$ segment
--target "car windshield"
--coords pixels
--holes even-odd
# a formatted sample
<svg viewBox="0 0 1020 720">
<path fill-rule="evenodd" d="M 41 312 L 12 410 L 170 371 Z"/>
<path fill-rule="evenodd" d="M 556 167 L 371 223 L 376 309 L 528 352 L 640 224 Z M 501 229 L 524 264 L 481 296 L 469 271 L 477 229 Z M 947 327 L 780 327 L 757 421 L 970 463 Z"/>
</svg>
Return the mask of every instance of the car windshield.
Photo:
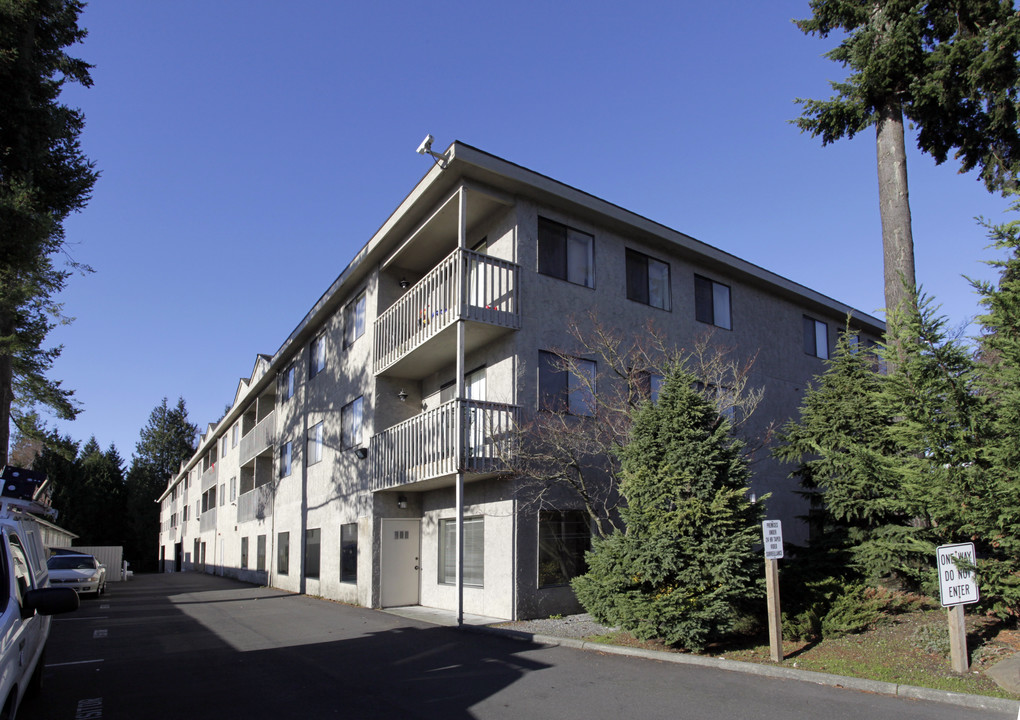
<svg viewBox="0 0 1020 720">
<path fill-rule="evenodd" d="M 48 569 L 55 570 L 96 569 L 96 560 L 90 556 L 52 556 L 47 562 Z"/>
</svg>

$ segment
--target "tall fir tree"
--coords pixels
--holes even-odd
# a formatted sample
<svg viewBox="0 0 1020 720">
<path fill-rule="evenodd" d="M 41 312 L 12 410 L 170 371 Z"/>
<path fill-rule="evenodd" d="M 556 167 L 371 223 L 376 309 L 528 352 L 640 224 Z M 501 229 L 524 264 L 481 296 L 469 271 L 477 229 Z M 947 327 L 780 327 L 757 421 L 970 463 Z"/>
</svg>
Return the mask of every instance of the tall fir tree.
<svg viewBox="0 0 1020 720">
<path fill-rule="evenodd" d="M 836 94 L 827 100 L 798 100 L 805 109 L 797 124 L 827 144 L 875 126 L 883 246 L 886 309 L 895 310 L 905 299 L 904 288 L 915 287 L 914 255 L 907 181 L 904 117 L 918 129 L 917 146 L 941 164 L 954 152 L 963 173 L 976 167 L 990 191 L 1013 186 L 1020 163 L 1020 133 L 1018 129 L 1018 89 L 1020 85 L 1020 20 L 1010 0 L 961 0 L 921 3 L 904 0 L 811 0 L 812 17 L 796 22 L 801 31 L 826 37 L 835 31 L 843 40 L 826 56 L 851 70 L 846 81 L 831 83 Z"/>
<path fill-rule="evenodd" d="M 6 463 L 12 422 L 24 436 L 46 436 L 37 410 L 44 406 L 63 419 L 73 419 L 79 410 L 72 391 L 46 376 L 60 352 L 60 347 L 45 348 L 45 339 L 56 323 L 68 321 L 55 297 L 62 290 L 71 271 L 89 269 L 71 260 L 68 268 L 56 265 L 56 256 L 66 249 L 63 223 L 69 214 L 84 208 L 97 177 L 93 163 L 84 156 L 78 140 L 84 125 L 82 113 L 59 102 L 60 90 L 68 82 L 91 86 L 90 66 L 65 51 L 86 36 L 77 23 L 84 4 L 75 0 L 4 0 L 0 2 L 0 128 L 0 464 Z"/>
<path fill-rule="evenodd" d="M 1007 251 L 1006 258 L 988 263 L 999 270 L 998 283 L 972 282 L 982 298 L 985 313 L 978 318 L 983 330 L 980 340 L 980 388 L 990 405 L 988 430 L 980 447 L 981 457 L 988 469 L 989 481 L 985 495 L 976 506 L 983 520 L 982 542 L 979 557 L 981 588 L 993 584 L 1002 598 L 990 608 L 999 615 L 1020 613 L 1020 434 L 1016 433 L 1020 425 L 1020 219 L 997 225 L 985 224 L 995 248 Z M 1020 211 L 1020 202 L 1013 202 L 1013 212 Z"/>
<path fill-rule="evenodd" d="M 627 529 L 593 541 L 588 572 L 572 581 L 580 603 L 599 620 L 624 627 L 640 638 L 655 638 L 696 651 L 730 631 L 738 620 L 761 595 L 760 556 L 752 550 L 760 540 L 761 506 L 749 502 L 749 470 L 739 442 L 729 434 L 730 424 L 710 401 L 694 389 L 697 377 L 677 367 L 669 372 L 656 403 L 646 402 L 636 411 L 629 441 L 622 451 L 622 492 L 627 504 L 621 511 Z"/>
<path fill-rule="evenodd" d="M 193 454 L 197 426 L 189 421 L 185 401 L 181 397 L 172 408 L 165 398 L 151 411 L 147 425 L 141 429 L 135 455 L 127 475 L 127 497 L 128 521 L 125 552 L 135 569 L 146 571 L 156 569 L 158 545 L 159 507 L 156 501 L 165 488 L 169 479 L 179 471 L 181 463 Z"/>
</svg>

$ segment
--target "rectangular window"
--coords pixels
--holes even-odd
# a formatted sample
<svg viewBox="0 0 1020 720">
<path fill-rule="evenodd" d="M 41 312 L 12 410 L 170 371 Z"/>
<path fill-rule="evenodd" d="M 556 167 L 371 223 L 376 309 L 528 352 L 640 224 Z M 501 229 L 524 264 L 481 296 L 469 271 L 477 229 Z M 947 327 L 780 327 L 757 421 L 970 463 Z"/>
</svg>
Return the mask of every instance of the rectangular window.
<svg viewBox="0 0 1020 720">
<path fill-rule="evenodd" d="M 230 479 L 230 501 L 232 502 L 236 501 L 237 481 L 236 475 Z"/>
<path fill-rule="evenodd" d="M 538 222 L 538 272 L 594 289 L 593 236 L 571 228 L 563 224 L 539 217 Z"/>
<path fill-rule="evenodd" d="M 824 359 L 829 358 L 828 332 L 826 323 L 814 319 L 805 315 L 803 318 L 804 340 L 804 353 Z"/>
<path fill-rule="evenodd" d="M 281 380 L 281 389 L 282 401 L 286 401 L 293 397 L 295 392 L 295 367 L 293 363 L 285 370 Z"/>
<path fill-rule="evenodd" d="M 306 529 L 305 534 L 305 578 L 317 579 L 320 575 L 320 563 L 321 531 L 320 527 L 312 529 Z"/>
<path fill-rule="evenodd" d="M 232 447 L 236 447 L 238 445 L 240 433 L 240 422 L 236 422 L 232 428 Z"/>
<path fill-rule="evenodd" d="M 289 476 L 292 471 L 292 441 L 289 441 L 280 446 L 280 462 L 279 475 L 281 478 Z"/>
<path fill-rule="evenodd" d="M 363 397 L 359 397 L 341 409 L 342 434 L 342 445 L 344 449 L 361 448 L 362 436 L 363 404 Z"/>
<path fill-rule="evenodd" d="M 668 264 L 627 248 L 626 253 L 626 290 L 628 299 L 643 303 L 661 309 L 670 310 L 670 273 Z"/>
<path fill-rule="evenodd" d="M 257 568 L 256 566 L 257 571 L 266 571 L 266 535 L 259 535 L 257 538 Z"/>
<path fill-rule="evenodd" d="M 364 334 L 365 328 L 366 298 L 365 292 L 363 291 L 344 308 L 344 342 L 345 348 L 351 346 L 360 337 Z"/>
<path fill-rule="evenodd" d="M 248 569 L 249 538 L 245 537 L 241 539 L 241 552 L 240 565 L 241 569 Z"/>
<path fill-rule="evenodd" d="M 309 379 L 313 378 L 325 368 L 326 354 L 325 334 L 320 334 L 310 343 L 310 354 Z"/>
<path fill-rule="evenodd" d="M 464 517 L 464 554 L 463 581 L 465 586 L 483 587 L 484 527 L 482 516 Z M 456 559 L 457 555 L 456 532 L 456 518 L 440 519 L 439 576 L 439 584 L 456 584 Z"/>
<path fill-rule="evenodd" d="M 547 351 L 539 351 L 539 409 L 554 412 L 563 412 L 575 415 L 593 416 L 595 411 L 595 398 L 596 362 L 575 358 L 566 358 Z"/>
<path fill-rule="evenodd" d="M 358 528 L 357 523 L 341 524 L 341 551 L 340 578 L 341 582 L 352 583 L 357 583 Z"/>
<path fill-rule="evenodd" d="M 567 510 L 563 511 L 539 511 L 539 556 L 538 581 L 539 587 L 566 585 L 573 578 L 586 572 L 585 552 L 590 549 L 590 527 L 586 514 L 580 510 Z"/>
<path fill-rule="evenodd" d="M 660 393 L 665 381 L 664 376 L 657 374 L 644 371 L 640 371 L 636 380 L 641 397 L 650 399 L 653 403 L 658 401 Z"/>
<path fill-rule="evenodd" d="M 289 575 L 289 532 L 278 532 L 277 551 L 277 572 L 281 575 Z"/>
<path fill-rule="evenodd" d="M 731 329 L 730 292 L 730 287 L 695 274 L 695 312 L 697 321 L 711 324 L 724 329 Z"/>
<path fill-rule="evenodd" d="M 228 441 L 226 437 L 221 439 L 221 457 L 226 457 L 227 452 L 228 448 Z"/>
<path fill-rule="evenodd" d="M 226 503 L 226 484 L 221 484 L 219 488 L 219 505 L 222 506 Z"/>
<path fill-rule="evenodd" d="M 317 463 L 322 460 L 323 437 L 323 424 L 321 421 L 309 429 L 307 441 L 307 461 L 309 465 Z"/>
</svg>

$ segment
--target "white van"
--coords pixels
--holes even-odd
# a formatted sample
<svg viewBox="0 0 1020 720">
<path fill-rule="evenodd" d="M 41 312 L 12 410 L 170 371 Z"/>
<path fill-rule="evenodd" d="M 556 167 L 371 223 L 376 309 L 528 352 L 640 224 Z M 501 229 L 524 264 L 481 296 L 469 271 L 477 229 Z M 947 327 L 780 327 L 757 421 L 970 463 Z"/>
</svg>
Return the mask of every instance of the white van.
<svg viewBox="0 0 1020 720">
<path fill-rule="evenodd" d="M 31 500 L 0 496 L 0 625 L 0 720 L 12 720 L 27 689 L 41 689 L 45 647 L 50 629 L 50 615 L 75 610 L 78 606 L 78 596 L 71 588 L 50 588 L 41 528 L 30 512 L 52 514 L 48 508 Z M 6 467 L 0 475 L 5 483 L 0 493 L 7 491 L 7 476 L 18 469 Z"/>
</svg>

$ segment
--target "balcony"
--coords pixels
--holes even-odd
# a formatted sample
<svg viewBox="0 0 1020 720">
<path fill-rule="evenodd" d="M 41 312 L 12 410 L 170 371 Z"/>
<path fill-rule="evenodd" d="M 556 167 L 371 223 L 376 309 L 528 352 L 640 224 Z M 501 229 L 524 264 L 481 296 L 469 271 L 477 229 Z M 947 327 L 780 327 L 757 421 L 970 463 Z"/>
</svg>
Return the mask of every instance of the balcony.
<svg viewBox="0 0 1020 720">
<path fill-rule="evenodd" d="M 247 433 L 241 439 L 239 449 L 239 463 L 243 465 L 250 462 L 254 458 L 262 453 L 272 449 L 275 441 L 275 411 L 271 411 L 267 416 L 260 421 Z"/>
<path fill-rule="evenodd" d="M 272 515 L 275 495 L 275 486 L 271 483 L 267 483 L 253 489 L 238 496 L 237 505 L 237 522 L 240 523 L 252 520 L 262 520 Z"/>
<path fill-rule="evenodd" d="M 371 442 L 373 491 L 384 490 L 413 485 L 416 491 L 452 484 L 460 466 L 468 473 L 476 475 L 493 475 L 503 467 L 502 458 L 509 452 L 516 418 L 516 407 L 497 403 L 469 400 L 449 402 L 396 425 L 374 436 Z M 456 458 L 457 411 L 460 411 L 465 431 L 464 456 L 459 464 Z"/>
<path fill-rule="evenodd" d="M 457 249 L 438 264 L 374 322 L 374 373 L 421 379 L 452 360 L 455 335 L 455 322 L 462 319 L 468 321 L 465 352 L 470 352 L 508 331 L 520 328 L 520 308 L 518 294 L 519 267 L 514 263 L 471 251 Z"/>
</svg>

